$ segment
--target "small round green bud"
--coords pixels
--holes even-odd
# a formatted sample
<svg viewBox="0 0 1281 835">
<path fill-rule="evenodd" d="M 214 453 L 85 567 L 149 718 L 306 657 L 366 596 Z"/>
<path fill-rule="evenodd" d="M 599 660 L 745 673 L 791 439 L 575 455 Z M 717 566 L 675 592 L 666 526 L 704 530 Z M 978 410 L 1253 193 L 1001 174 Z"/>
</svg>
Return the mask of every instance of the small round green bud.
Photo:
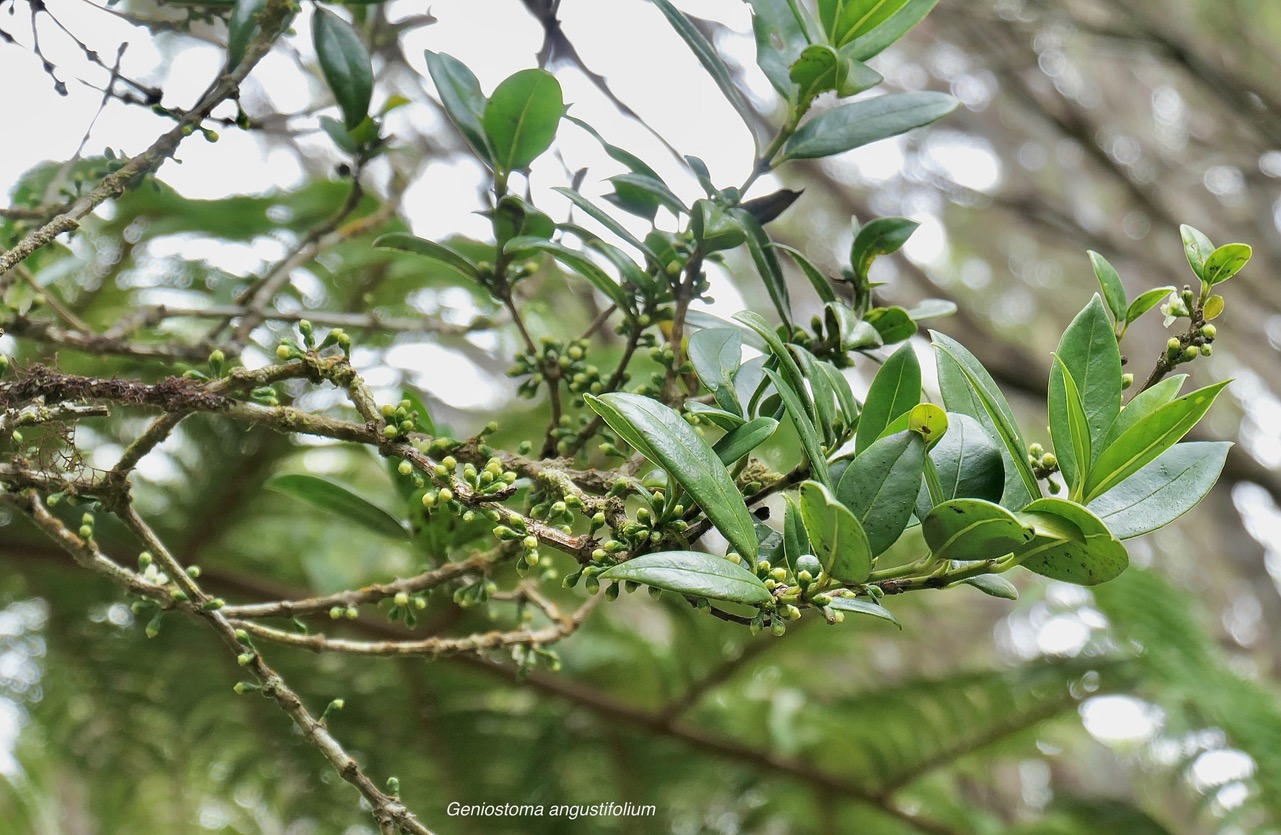
<svg viewBox="0 0 1281 835">
<path fill-rule="evenodd" d="M 522 543 L 524 550 L 531 551 L 537 548 L 538 544 L 538 538 L 532 535 L 530 535 L 525 537 Z"/>
<path fill-rule="evenodd" d="M 280 344 L 276 350 L 276 356 L 281 360 L 287 360 L 291 358 L 293 351 L 290 347 L 284 344 Z"/>
<path fill-rule="evenodd" d="M 1200 332 L 1203 337 L 1208 340 L 1211 340 L 1215 338 L 1217 334 L 1217 328 L 1212 324 L 1206 324 L 1201 327 Z"/>
<path fill-rule="evenodd" d="M 1041 459 L 1041 464 L 1044 469 L 1054 469 L 1058 464 L 1056 456 L 1052 453 L 1046 453 Z"/>
<path fill-rule="evenodd" d="M 1178 337 L 1171 337 L 1167 343 L 1167 350 L 1172 353 L 1181 350 L 1182 344 Z"/>
<path fill-rule="evenodd" d="M 783 636 L 786 631 L 786 626 L 784 621 L 780 619 L 774 619 L 771 625 L 771 631 L 774 636 L 779 637 Z"/>
<path fill-rule="evenodd" d="M 402 591 L 395 594 L 393 601 L 394 605 L 401 607 L 407 606 L 409 602 L 409 596 L 406 592 Z"/>
<path fill-rule="evenodd" d="M 798 582 L 803 585 L 809 585 L 813 580 L 813 576 L 808 570 L 801 570 L 796 575 Z"/>
<path fill-rule="evenodd" d="M 329 611 L 330 618 L 334 620 L 339 620 L 344 616 L 345 608 L 341 606 L 334 606 Z"/>
<path fill-rule="evenodd" d="M 1186 362 L 1194 359 L 1200 355 L 1200 348 L 1195 345 L 1190 345 L 1183 349 L 1183 357 Z"/>
<path fill-rule="evenodd" d="M 250 652 L 239 654 L 236 662 L 241 666 L 247 666 L 254 662 L 255 654 Z"/>
<path fill-rule="evenodd" d="M 412 474 L 414 470 L 412 463 L 408 461 L 401 461 L 397 468 L 398 472 L 401 476 L 408 476 Z"/>
<path fill-rule="evenodd" d="M 344 614 L 347 620 L 355 620 L 359 617 L 359 612 L 357 608 L 353 606 L 346 607 Z"/>
<path fill-rule="evenodd" d="M 448 470 L 452 471 L 452 470 L 456 469 L 458 463 L 455 457 L 450 454 L 442 459 L 440 463 Z"/>
<path fill-rule="evenodd" d="M 1127 390 L 1134 384 L 1134 374 L 1126 372 L 1122 376 L 1122 390 Z"/>
<path fill-rule="evenodd" d="M 770 571 L 770 576 L 779 583 L 783 582 L 786 578 L 787 573 L 785 568 L 781 567 L 777 567 Z"/>
<path fill-rule="evenodd" d="M 1203 356 L 1211 356 L 1213 352 L 1213 348 L 1210 344 L 1205 344 L 1200 347 L 1200 354 Z"/>
<path fill-rule="evenodd" d="M 454 498 L 453 492 L 450 488 L 446 487 L 445 488 L 441 488 L 438 494 L 441 501 L 445 501 L 448 502 Z"/>
<path fill-rule="evenodd" d="M 233 687 L 233 691 L 238 695 L 246 695 L 261 690 L 261 686 L 252 682 L 245 682 L 237 682 Z"/>
<path fill-rule="evenodd" d="M 425 492 L 422 497 L 421 502 L 424 508 L 430 509 L 434 507 L 437 502 L 437 498 L 436 495 L 430 492 Z"/>
<path fill-rule="evenodd" d="M 397 426 L 388 424 L 382 432 L 387 439 L 394 439 L 401 433 Z"/>
<path fill-rule="evenodd" d="M 1045 453 L 1043 446 L 1038 443 L 1033 443 L 1028 448 L 1029 455 L 1039 458 Z"/>
<path fill-rule="evenodd" d="M 79 529 L 79 535 L 85 539 L 89 539 L 93 537 L 94 530 L 92 526 L 88 525 L 82 525 Z"/>
<path fill-rule="evenodd" d="M 223 364 L 226 359 L 224 352 L 219 349 L 216 349 L 211 352 L 208 359 L 209 364 L 214 366 Z"/>
</svg>

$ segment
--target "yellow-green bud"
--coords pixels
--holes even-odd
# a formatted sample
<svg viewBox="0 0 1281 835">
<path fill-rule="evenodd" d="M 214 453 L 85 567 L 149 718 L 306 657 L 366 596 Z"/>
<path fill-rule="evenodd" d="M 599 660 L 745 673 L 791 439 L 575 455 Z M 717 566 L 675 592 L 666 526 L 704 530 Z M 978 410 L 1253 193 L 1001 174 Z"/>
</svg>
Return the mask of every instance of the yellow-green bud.
<svg viewBox="0 0 1281 835">
<path fill-rule="evenodd" d="M 453 499 L 454 495 L 451 489 L 447 487 L 439 489 L 439 499 L 446 502 Z"/>
<path fill-rule="evenodd" d="M 394 604 L 399 607 L 404 607 L 408 605 L 409 601 L 409 596 L 406 592 L 402 591 L 395 594 L 393 600 Z"/>
<path fill-rule="evenodd" d="M 401 461 L 397 468 L 400 475 L 404 476 L 408 476 L 412 474 L 414 469 L 413 465 L 408 461 Z"/>
<path fill-rule="evenodd" d="M 293 353 L 291 348 L 284 344 L 280 344 L 276 350 L 276 356 L 281 360 L 289 360 Z"/>
</svg>

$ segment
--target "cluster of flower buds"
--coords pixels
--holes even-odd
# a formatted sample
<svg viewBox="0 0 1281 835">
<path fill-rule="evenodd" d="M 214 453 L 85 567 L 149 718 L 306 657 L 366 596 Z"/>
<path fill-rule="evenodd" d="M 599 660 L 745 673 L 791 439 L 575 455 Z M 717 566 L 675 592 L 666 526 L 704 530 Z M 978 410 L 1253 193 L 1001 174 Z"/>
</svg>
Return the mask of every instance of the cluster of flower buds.
<svg viewBox="0 0 1281 835">
<path fill-rule="evenodd" d="M 393 621 L 403 618 L 406 626 L 412 628 L 416 625 L 417 617 L 417 612 L 424 610 L 427 605 L 426 594 L 420 593 L 412 594 L 401 590 L 395 594 L 391 600 L 391 606 L 388 612 L 388 620 Z"/>
<path fill-rule="evenodd" d="M 282 361 L 300 359 L 310 352 L 319 352 L 331 347 L 338 347 L 345 356 L 349 356 L 352 343 L 350 337 L 341 328 L 332 328 L 321 340 L 317 341 L 314 326 L 309 320 L 303 319 L 298 322 L 298 328 L 302 344 L 290 338 L 281 339 L 276 351 L 277 358 Z"/>
</svg>

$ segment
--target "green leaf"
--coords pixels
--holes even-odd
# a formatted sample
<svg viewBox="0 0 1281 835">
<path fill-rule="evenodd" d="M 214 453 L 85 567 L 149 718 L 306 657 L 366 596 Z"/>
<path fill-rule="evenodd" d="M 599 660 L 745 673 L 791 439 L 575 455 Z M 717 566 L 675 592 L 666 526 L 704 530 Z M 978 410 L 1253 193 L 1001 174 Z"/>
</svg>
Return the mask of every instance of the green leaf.
<svg viewBox="0 0 1281 835">
<path fill-rule="evenodd" d="M 946 94 L 928 91 L 884 95 L 876 98 L 845 104 L 822 113 L 808 120 L 785 142 L 781 160 L 822 158 L 846 151 L 932 123 L 951 112 L 957 105 L 957 100 Z"/>
<path fill-rule="evenodd" d="M 1188 225 L 1180 225 L 1180 232 L 1188 263 L 1198 278 L 1204 279 L 1204 267 L 1206 259 L 1213 253 L 1214 247 L 1208 238 L 1200 231 Z"/>
<path fill-rule="evenodd" d="M 890 622 L 901 631 L 903 627 L 897 618 L 880 604 L 869 600 L 847 597 L 833 597 L 828 608 L 840 611 L 870 616 Z"/>
<path fill-rule="evenodd" d="M 921 401 L 921 369 L 913 347 L 908 343 L 900 348 L 886 360 L 874 378 L 864 402 L 856 434 L 856 450 L 864 450 L 880 437 L 884 429 L 895 419 L 909 411 Z"/>
<path fill-rule="evenodd" d="M 354 154 L 359 150 L 359 146 L 352 134 L 341 121 L 327 116 L 321 116 L 319 120 L 320 126 L 340 150 L 348 154 Z"/>
<path fill-rule="evenodd" d="M 893 344 L 905 341 L 915 335 L 917 328 L 916 324 L 904 308 L 897 306 L 875 308 L 867 312 L 865 320 L 877 330 L 884 344 Z"/>
<path fill-rule="evenodd" d="M 773 245 L 762 225 L 749 213 L 740 209 L 734 209 L 729 212 L 741 225 L 746 235 L 747 246 L 758 271 L 762 278 L 771 300 L 782 321 L 790 327 L 791 319 L 790 299 L 786 282 Z"/>
<path fill-rule="evenodd" d="M 481 122 L 493 153 L 493 162 L 500 172 L 509 172 L 526 168 L 540 155 L 550 147 L 565 109 L 560 84 L 553 75 L 542 69 L 528 69 L 517 72 L 499 84 L 485 106 Z"/>
<path fill-rule="evenodd" d="M 933 9 L 939 0 L 909 0 L 894 15 L 854 41 L 844 49 L 855 58 L 862 61 L 867 61 L 901 38 Z"/>
<path fill-rule="evenodd" d="M 1089 470 L 1092 453 L 1089 424 L 1079 390 L 1072 375 L 1064 368 L 1061 358 L 1055 354 L 1055 369 L 1059 372 L 1058 385 L 1064 389 L 1056 404 L 1061 414 L 1051 410 L 1052 421 L 1051 428 L 1055 450 L 1066 480 L 1076 498 L 1080 498 L 1080 486 Z M 1063 468 L 1064 461 L 1072 463 Z"/>
<path fill-rule="evenodd" d="M 958 309 L 956 303 L 949 300 L 932 298 L 923 300 L 907 312 L 911 319 L 918 322 L 927 319 L 947 317 L 956 313 Z"/>
<path fill-rule="evenodd" d="M 1214 250 L 1206 260 L 1203 269 L 1205 282 L 1211 286 L 1217 285 L 1235 276 L 1248 262 L 1252 255 L 1252 249 L 1248 244 L 1234 243 L 1221 246 Z"/>
<path fill-rule="evenodd" d="M 1135 537 L 1161 528 L 1195 507 L 1208 493 L 1219 477 L 1232 444 L 1228 442 L 1189 442 L 1176 444 L 1107 492 L 1090 502 L 1088 509 L 1099 517 L 1118 539 Z"/>
<path fill-rule="evenodd" d="M 705 253 L 709 253 L 736 248 L 746 240 L 746 233 L 739 222 L 730 216 L 720 204 L 707 199 L 698 199 L 691 209 L 690 229 L 695 239 Z"/>
<path fill-rule="evenodd" d="M 884 23 L 907 4 L 906 0 L 830 0 L 822 0 L 820 7 L 835 5 L 839 11 L 828 30 L 829 36 L 835 45 L 842 46 L 867 33 Z"/>
<path fill-rule="evenodd" d="M 1126 325 L 1131 324 L 1148 311 L 1162 302 L 1175 289 L 1170 286 L 1164 286 L 1145 291 L 1132 301 L 1125 314 L 1124 320 Z"/>
<path fill-rule="evenodd" d="M 1021 520 L 1032 525 L 1036 531 L 1036 538 L 1019 551 L 1020 565 L 1048 578 L 1085 586 L 1096 585 L 1118 577 L 1129 564 L 1128 555 L 1124 547 L 1101 520 L 1083 506 L 1064 499 L 1049 497 L 1034 501 L 1018 514 Z"/>
<path fill-rule="evenodd" d="M 634 306 L 633 301 L 624 288 L 620 285 L 599 266 L 583 254 L 556 242 L 533 236 L 523 236 L 509 240 L 504 248 L 505 254 L 520 258 L 535 252 L 543 252 L 547 253 L 585 279 L 596 289 L 608 298 L 623 312 L 630 315 Z"/>
<path fill-rule="evenodd" d="M 800 509 L 806 532 L 817 556 L 827 572 L 837 581 L 849 583 L 863 583 L 871 573 L 872 555 L 865 531 L 851 511 L 833 499 L 827 488 L 817 482 L 807 481 L 800 486 Z"/>
<path fill-rule="evenodd" d="M 929 403 L 924 403 L 916 405 L 908 412 L 907 429 L 917 434 L 925 441 L 927 448 L 932 447 L 946 435 L 949 425 L 947 414 L 942 408 Z"/>
<path fill-rule="evenodd" d="M 732 388 L 734 374 L 741 365 L 742 343 L 741 330 L 733 327 L 701 329 L 690 336 L 688 342 L 688 354 L 701 381 L 708 389 L 714 391 L 723 386 Z"/>
<path fill-rule="evenodd" d="M 400 392 L 402 400 L 408 400 L 410 404 L 410 411 L 416 413 L 416 422 L 418 430 L 430 435 L 435 435 L 437 430 L 429 409 L 418 393 L 413 388 L 405 387 Z"/>
<path fill-rule="evenodd" d="M 1101 448 L 1109 446 L 1123 433 L 1132 426 L 1152 413 L 1171 402 L 1177 397 L 1188 375 L 1180 374 L 1168 377 L 1134 396 L 1131 400 L 1120 412 L 1105 436 Z"/>
<path fill-rule="evenodd" d="M 916 432 L 904 431 L 882 438 L 857 455 L 845 470 L 836 489 L 837 500 L 852 512 L 864 529 L 869 547 L 874 556 L 884 552 L 900 537 L 911 516 L 921 483 L 926 447 L 924 439 Z"/>
<path fill-rule="evenodd" d="M 374 248 L 392 249 L 407 252 L 424 257 L 450 267 L 464 276 L 476 281 L 480 281 L 480 273 L 477 265 L 461 253 L 446 245 L 430 241 L 405 233 L 391 233 L 379 237 L 373 243 Z"/>
<path fill-rule="evenodd" d="M 655 400 L 631 393 L 608 393 L 599 397 L 584 395 L 588 405 L 602 417 L 611 429 L 653 463 L 661 467 L 697 502 L 709 519 L 742 557 L 755 560 L 758 545 L 751 516 L 729 473 L 710 446 L 674 411 Z"/>
<path fill-rule="evenodd" d="M 269 489 L 299 499 L 331 514 L 358 525 L 378 535 L 397 540 L 404 541 L 408 539 L 408 533 L 399 520 L 386 511 L 338 484 L 329 480 L 305 474 L 283 474 L 272 478 L 264 485 Z"/>
<path fill-rule="evenodd" d="M 992 502 L 999 502 L 1005 486 L 1004 462 L 1000 447 L 977 420 L 967 415 L 948 412 L 949 428 L 941 441 L 929 451 L 929 457 L 933 461 L 943 500 L 958 498 L 977 498 Z M 916 510 L 918 518 L 924 518 L 932 507 L 928 491 L 923 485 L 918 496 Z"/>
<path fill-rule="evenodd" d="M 1159 408 L 1124 431 L 1100 455 L 1085 484 L 1085 503 L 1089 502 L 1111 489 L 1179 441 L 1204 415 L 1221 391 L 1231 381 L 1223 381 L 1190 393 Z"/>
<path fill-rule="evenodd" d="M 565 187 L 554 187 L 553 190 L 561 194 L 615 235 L 647 256 L 653 258 L 654 254 L 650 247 L 637 238 L 618 221 L 602 209 L 585 198 L 575 190 Z"/>
<path fill-rule="evenodd" d="M 703 403 L 691 400 L 684 404 L 687 412 L 698 416 L 700 420 L 704 420 L 725 430 L 730 431 L 745 424 L 745 420 L 741 415 Z"/>
<path fill-rule="evenodd" d="M 988 372 L 968 350 L 953 339 L 934 331 L 930 331 L 936 351 L 939 384 L 948 411 L 969 415 L 976 419 L 990 435 L 1001 441 L 1006 483 L 1001 503 L 1012 509 L 1019 509 L 1040 494 L 1040 488 L 1027 460 L 1026 445 L 1008 404 Z"/>
<path fill-rule="evenodd" d="M 745 456 L 772 436 L 778 425 L 778 421 L 768 417 L 759 417 L 729 431 L 713 445 L 713 450 L 724 465 L 729 466 Z"/>
<path fill-rule="evenodd" d="M 861 414 L 848 381 L 842 372 L 829 363 L 821 362 L 817 366 L 825 375 L 836 399 L 846 427 L 853 427 Z"/>
<path fill-rule="evenodd" d="M 651 0 L 657 5 L 674 29 L 686 43 L 704 68 L 711 76 L 722 93 L 748 126 L 752 125 L 757 116 L 739 90 L 732 74 L 716 52 L 713 46 L 693 24 L 668 0 Z"/>
<path fill-rule="evenodd" d="M 1016 601 L 1019 597 L 1018 588 L 1007 579 L 998 575 L 986 574 L 975 577 L 971 577 L 961 581 L 961 583 L 975 587 L 989 596 Z"/>
<path fill-rule="evenodd" d="M 805 529 L 800 508 L 790 495 L 784 495 L 785 506 L 783 531 L 784 551 L 785 561 L 793 574 L 797 573 L 797 558 L 803 555 L 812 553 L 812 547 Z"/>
<path fill-rule="evenodd" d="M 1004 507 L 981 499 L 963 498 L 946 501 L 936 506 L 922 519 L 922 532 L 932 554 L 941 559 L 972 561 L 995 559 L 1015 552 L 1033 540 L 1034 534 L 1031 528 Z"/>
<path fill-rule="evenodd" d="M 794 87 L 790 79 L 790 68 L 792 64 L 810 42 L 798 9 L 788 0 L 747 0 L 752 9 L 754 31 L 757 48 L 757 63 L 776 90 L 786 99 L 791 98 Z"/>
<path fill-rule="evenodd" d="M 885 217 L 872 220 L 858 231 L 852 243 L 850 257 L 852 271 L 861 278 L 866 278 L 872 264 L 877 257 L 897 252 L 907 241 L 919 226 L 917 222 L 902 217 Z"/>
<path fill-rule="evenodd" d="M 674 214 L 689 214 L 690 210 L 670 188 L 658 177 L 642 173 L 626 173 L 612 176 L 608 180 L 618 190 L 633 189 L 649 196 Z"/>
<path fill-rule="evenodd" d="M 236 0 L 228 20 L 227 70 L 234 70 L 243 60 L 249 44 L 260 29 L 258 19 L 266 5 L 266 0 Z"/>
<path fill-rule="evenodd" d="M 816 44 L 806 47 L 789 69 L 789 78 L 799 86 L 795 105 L 797 112 L 807 111 L 814 98 L 828 91 L 835 91 L 840 98 L 855 95 L 879 84 L 884 79 L 880 74 L 862 62 L 840 53 L 832 47 L 825 44 Z"/>
<path fill-rule="evenodd" d="M 810 463 L 810 473 L 825 486 L 831 484 L 831 478 L 821 440 L 815 425 L 808 415 L 802 403 L 801 397 L 786 380 L 771 368 L 766 367 L 762 371 L 773 383 L 796 430 L 803 449 Z"/>
<path fill-rule="evenodd" d="M 1048 391 L 1050 427 L 1060 467 L 1069 485 L 1074 487 L 1084 480 L 1093 460 L 1080 461 L 1075 451 L 1078 442 L 1070 432 L 1074 409 L 1069 387 L 1065 387 L 1065 371 L 1075 385 L 1078 404 L 1083 411 L 1088 433 L 1082 440 L 1083 447 L 1094 457 L 1103 449 L 1105 435 L 1119 413 L 1121 398 L 1121 359 L 1114 328 L 1097 293 L 1065 330 L 1058 347 L 1057 360 L 1051 368 Z"/>
<path fill-rule="evenodd" d="M 839 303 L 830 279 L 820 270 L 802 253 L 798 250 L 785 244 L 774 243 L 773 247 L 788 253 L 809 281 L 823 303 Z"/>
<path fill-rule="evenodd" d="M 816 420 L 816 415 L 806 389 L 805 377 L 792 355 L 775 330 L 763 317 L 751 311 L 741 311 L 733 315 L 734 320 L 743 324 L 760 336 L 768 347 L 768 351 L 777 362 L 791 387 L 804 407 L 804 413 L 812 423 Z"/>
<path fill-rule="evenodd" d="M 427 50 L 424 54 L 429 72 L 436 87 L 446 113 L 475 152 L 484 161 L 492 165 L 493 155 L 486 137 L 482 122 L 486 99 L 474 74 L 462 63 L 448 54 Z"/>
<path fill-rule="evenodd" d="M 839 335 L 841 351 L 863 350 L 880 347 L 884 344 L 881 334 L 873 325 L 859 318 L 844 301 L 834 300 L 824 305 L 824 322 L 828 333 Z"/>
<path fill-rule="evenodd" d="M 1106 258 L 1097 252 L 1090 250 L 1088 254 L 1092 267 L 1110 311 L 1115 321 L 1119 322 L 1124 321 L 1127 304 L 1125 288 L 1115 268 L 1108 262 Z"/>
<path fill-rule="evenodd" d="M 347 21 L 319 6 L 312 17 L 312 38 L 322 73 L 343 114 L 346 127 L 352 130 L 367 117 L 373 89 L 373 74 L 370 55 L 353 27 Z"/>
<path fill-rule="evenodd" d="M 748 605 L 759 605 L 772 602 L 773 597 L 764 584 L 755 574 L 745 568 L 726 559 L 697 551 L 669 551 L 643 555 L 611 567 L 599 575 L 600 579 L 621 582 L 631 581 L 680 594 Z"/>
</svg>

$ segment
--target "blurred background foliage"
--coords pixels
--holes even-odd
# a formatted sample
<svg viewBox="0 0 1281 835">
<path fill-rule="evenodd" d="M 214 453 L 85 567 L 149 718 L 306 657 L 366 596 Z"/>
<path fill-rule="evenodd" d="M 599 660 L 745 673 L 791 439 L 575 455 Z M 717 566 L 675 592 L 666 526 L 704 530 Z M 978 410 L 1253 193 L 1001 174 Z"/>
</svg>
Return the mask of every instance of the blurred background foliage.
<svg viewBox="0 0 1281 835">
<path fill-rule="evenodd" d="M 1281 283 L 1281 79 L 1281 7 L 1253 1 L 943 0 L 924 24 L 874 63 L 895 89 L 949 89 L 965 106 L 936 126 L 834 160 L 785 168 L 783 184 L 806 193 L 771 231 L 830 268 L 849 245 L 849 217 L 900 214 L 922 221 L 925 245 L 876 266 L 886 299 L 907 306 L 925 297 L 952 297 L 961 313 L 941 324 L 992 369 L 1028 427 L 1041 427 L 1048 357 L 1066 323 L 1096 286 L 1083 250 L 1103 251 L 1135 293 L 1184 279 L 1178 221 L 1194 223 L 1214 240 L 1251 242 L 1257 262 L 1236 282 L 1214 357 L 1197 363 L 1200 379 L 1236 377 L 1202 435 L 1237 439 L 1221 486 L 1188 518 L 1130 546 L 1136 568 L 1091 591 L 1024 576 L 1014 604 L 966 591 L 908 596 L 897 607 L 904 633 L 874 621 L 805 625 L 774 641 L 642 595 L 596 611 L 587 627 L 559 648 L 564 668 L 520 678 L 504 659 L 379 660 L 272 650 L 280 671 L 310 702 L 347 701 L 330 726 L 378 779 L 397 775 L 406 801 L 438 833 L 524 833 L 1271 832 L 1281 827 L 1281 472 Z M 20 833 L 233 832 L 372 832 L 352 794 L 268 701 L 231 694 L 239 671 L 198 626 L 173 618 L 149 641 L 114 587 L 82 572 L 29 528 L 5 517 L 0 555 L 0 831 Z M 287 151 L 300 172 L 294 187 L 196 200 L 165 184 L 167 170 L 96 215 L 68 243 L 40 251 L 9 295 L 4 350 L 21 363 L 56 361 L 65 371 L 157 379 L 201 363 L 212 318 L 172 312 L 231 304 L 236 294 L 338 206 L 348 192 L 314 117 L 324 98 L 284 114 L 271 108 L 272 77 L 258 74 L 243 95 L 262 159 Z M 518 343 L 487 295 L 428 262 L 368 246 L 377 233 L 422 227 L 406 188 L 433 175 L 438 226 L 464 228 L 481 180 L 421 78 L 408 33 L 426 22 L 412 2 L 351 7 L 376 49 L 380 95 L 410 99 L 390 123 L 399 149 L 374 166 L 357 217 L 371 222 L 301 266 L 274 302 L 282 318 L 255 329 L 245 360 L 263 359 L 301 311 L 334 313 L 357 338 L 353 360 L 379 391 L 419 388 L 439 424 L 465 434 L 496 418 L 502 446 L 545 424 L 545 404 L 517 402 L 504 372 Z M 188 420 L 138 474 L 139 504 L 185 563 L 200 563 L 210 590 L 236 601 L 331 591 L 415 570 L 415 556 L 260 487 L 273 473 L 328 473 L 388 508 L 398 501 L 384 467 L 364 449 L 300 441 L 199 417 Z M 658 130 L 692 108 L 719 108 L 706 78 L 681 78 L 629 120 L 609 100 L 665 77 L 650 67 L 685 48 L 670 32 L 650 43 L 595 24 L 587 0 L 564 0 L 544 60 L 580 83 L 575 114 L 611 112 L 613 141 L 657 147 L 639 119 Z M 754 66 L 746 8 L 732 0 L 681 3 L 742 73 L 763 122 L 778 112 Z M 192 7 L 125 0 L 111 7 L 168 56 L 226 37 L 221 22 L 188 17 Z M 656 803 L 656 819 L 466 819 L 444 815 L 451 802 Z M 0 232 L 6 246 L 31 226 L 23 212 L 101 174 L 105 158 L 36 167 L 11 191 Z M 522 301 L 536 333 L 580 332 L 600 310 L 582 287 L 544 271 Z M 545 44 L 537 1 L 491 0 L 486 13 L 506 60 L 533 66 Z M 129 337 L 141 350 L 126 358 L 59 338 L 57 318 L 27 311 L 36 289 L 94 330 Z M 105 466 L 144 423 L 131 413 L 77 428 L 77 442 Z M 431 37 L 493 50 L 455 3 L 439 3 Z M 1153 325 L 1126 338 L 1131 370 L 1146 370 L 1167 338 Z M 484 628 L 439 594 L 426 612 L 426 629 Z M 763 310 L 765 289 L 728 269 L 718 286 Z M 401 627 L 369 611 L 348 630 L 367 637 L 402 635 Z M 575 177 L 567 148 L 564 170 L 534 171 L 539 190 Z M 60 19 L 82 38 L 93 13 L 70 6 Z M 312 56 L 279 46 L 299 72 L 317 73 Z M 298 390 L 302 406 L 323 410 L 331 393 Z M 104 524 L 99 536 L 108 550 L 127 541 Z M 819 307 L 797 274 L 792 298 Z M 618 170 L 603 160 L 588 171 L 591 183 Z M 618 14 L 649 14 L 642 2 L 619 3 Z M 587 82 L 580 61 L 617 89 Z M 20 116 L 8 130 L 41 130 Z"/>
</svg>

